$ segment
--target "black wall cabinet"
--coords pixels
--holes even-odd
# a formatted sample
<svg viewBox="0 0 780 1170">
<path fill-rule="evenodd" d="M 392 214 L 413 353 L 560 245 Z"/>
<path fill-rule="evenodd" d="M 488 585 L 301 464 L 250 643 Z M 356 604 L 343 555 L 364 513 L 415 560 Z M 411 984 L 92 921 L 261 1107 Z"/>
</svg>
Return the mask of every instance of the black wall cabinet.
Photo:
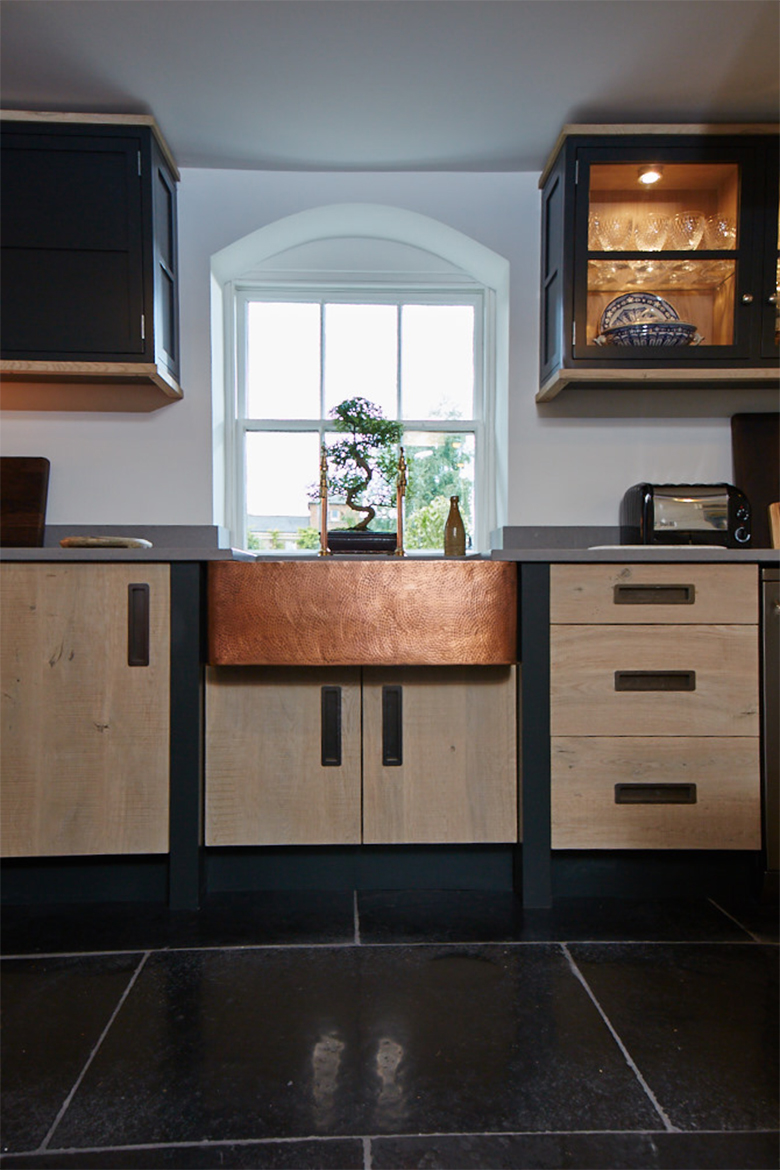
<svg viewBox="0 0 780 1170">
<path fill-rule="evenodd" d="M 138 125 L 121 118 L 89 122 L 28 120 L 17 115 L 2 122 L 1 202 L 2 368 L 5 377 L 83 376 L 153 381 L 171 397 L 180 396 L 177 284 L 176 172 L 151 121 Z"/>
<path fill-rule="evenodd" d="M 778 136 L 776 127 L 731 127 L 728 132 L 692 133 L 686 127 L 575 127 L 568 127 L 542 178 L 541 337 L 539 402 L 552 398 L 566 385 L 694 384 L 777 385 L 778 203 Z M 647 331 L 619 329 L 628 321 L 641 321 L 643 312 L 670 316 Z M 652 165 L 657 170 L 655 183 L 641 181 Z"/>
</svg>

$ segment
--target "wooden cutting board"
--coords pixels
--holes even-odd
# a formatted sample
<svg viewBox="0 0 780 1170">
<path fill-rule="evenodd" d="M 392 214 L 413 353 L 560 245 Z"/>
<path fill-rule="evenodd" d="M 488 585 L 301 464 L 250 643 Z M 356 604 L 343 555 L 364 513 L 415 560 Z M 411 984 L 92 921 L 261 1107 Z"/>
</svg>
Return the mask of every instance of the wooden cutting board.
<svg viewBox="0 0 780 1170">
<path fill-rule="evenodd" d="M 43 457 L 2 456 L 0 460 L 0 547 L 41 547 L 43 543 L 50 465 L 49 460 Z"/>
</svg>

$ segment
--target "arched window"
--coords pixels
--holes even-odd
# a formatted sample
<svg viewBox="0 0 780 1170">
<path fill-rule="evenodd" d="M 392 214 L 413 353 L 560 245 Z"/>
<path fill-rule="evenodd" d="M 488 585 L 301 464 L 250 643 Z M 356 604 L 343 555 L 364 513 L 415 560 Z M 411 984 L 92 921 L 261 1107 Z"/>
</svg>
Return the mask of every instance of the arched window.
<svg viewBox="0 0 780 1170">
<path fill-rule="evenodd" d="M 498 466 L 505 467 L 507 260 L 436 220 L 400 209 L 369 204 L 338 204 L 294 215 L 258 230 L 212 257 L 215 322 L 215 410 L 217 455 L 224 450 L 224 511 L 234 545 L 267 551 L 317 548 L 319 513 L 311 491 L 317 483 L 320 444 L 332 433 L 332 410 L 342 400 L 360 395 L 381 408 L 385 416 L 402 421 L 409 474 L 405 531 L 408 550 L 441 549 L 443 518 L 451 494 L 458 494 L 473 549 L 487 548 L 489 531 L 503 521 L 497 492 Z M 329 527 L 349 526 L 342 501 L 330 500 Z"/>
</svg>

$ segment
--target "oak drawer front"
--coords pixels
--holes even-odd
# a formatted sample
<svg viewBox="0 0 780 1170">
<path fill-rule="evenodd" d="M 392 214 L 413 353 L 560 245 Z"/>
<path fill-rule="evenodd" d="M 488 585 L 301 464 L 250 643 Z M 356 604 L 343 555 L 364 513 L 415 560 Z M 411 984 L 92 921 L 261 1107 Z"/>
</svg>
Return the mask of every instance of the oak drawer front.
<svg viewBox="0 0 780 1170">
<path fill-rule="evenodd" d="M 758 583 L 756 565 L 707 565 L 681 564 L 551 565 L 551 623 L 668 624 L 701 624 L 708 623 L 755 624 L 758 620 Z"/>
<path fill-rule="evenodd" d="M 550 642 L 551 674 L 551 734 L 556 735 L 644 735 L 667 736 L 696 735 L 731 736 L 758 736 L 758 643 L 757 626 L 691 626 L 684 629 L 661 626 L 552 626 Z"/>
<path fill-rule="evenodd" d="M 759 747 L 756 737 L 682 738 L 624 737 L 554 737 L 552 743 L 551 811 L 553 848 L 614 849 L 759 849 L 761 845 Z"/>
</svg>

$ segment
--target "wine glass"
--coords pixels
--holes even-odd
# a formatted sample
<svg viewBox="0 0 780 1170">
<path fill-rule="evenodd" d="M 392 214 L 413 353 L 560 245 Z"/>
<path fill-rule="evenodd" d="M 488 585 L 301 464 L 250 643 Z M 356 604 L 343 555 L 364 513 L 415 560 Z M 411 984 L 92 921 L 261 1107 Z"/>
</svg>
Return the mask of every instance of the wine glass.
<svg viewBox="0 0 780 1170">
<path fill-rule="evenodd" d="M 668 217 L 657 212 L 647 211 L 637 222 L 635 226 L 636 243 L 639 251 L 655 251 L 663 249 L 669 230 L 669 222 Z"/>
<path fill-rule="evenodd" d="M 716 250 L 730 250 L 736 247 L 736 222 L 725 215 L 715 214 L 707 217 L 704 236 L 706 248 Z"/>
<path fill-rule="evenodd" d="M 705 216 L 700 211 L 690 210 L 677 213 L 672 219 L 670 227 L 671 242 L 676 250 L 695 250 L 699 245 L 703 237 L 706 224 Z"/>
<path fill-rule="evenodd" d="M 626 250 L 633 234 L 634 227 L 632 217 L 619 211 L 604 213 L 599 219 L 599 230 L 603 249 L 609 251 L 617 251 Z"/>
</svg>

